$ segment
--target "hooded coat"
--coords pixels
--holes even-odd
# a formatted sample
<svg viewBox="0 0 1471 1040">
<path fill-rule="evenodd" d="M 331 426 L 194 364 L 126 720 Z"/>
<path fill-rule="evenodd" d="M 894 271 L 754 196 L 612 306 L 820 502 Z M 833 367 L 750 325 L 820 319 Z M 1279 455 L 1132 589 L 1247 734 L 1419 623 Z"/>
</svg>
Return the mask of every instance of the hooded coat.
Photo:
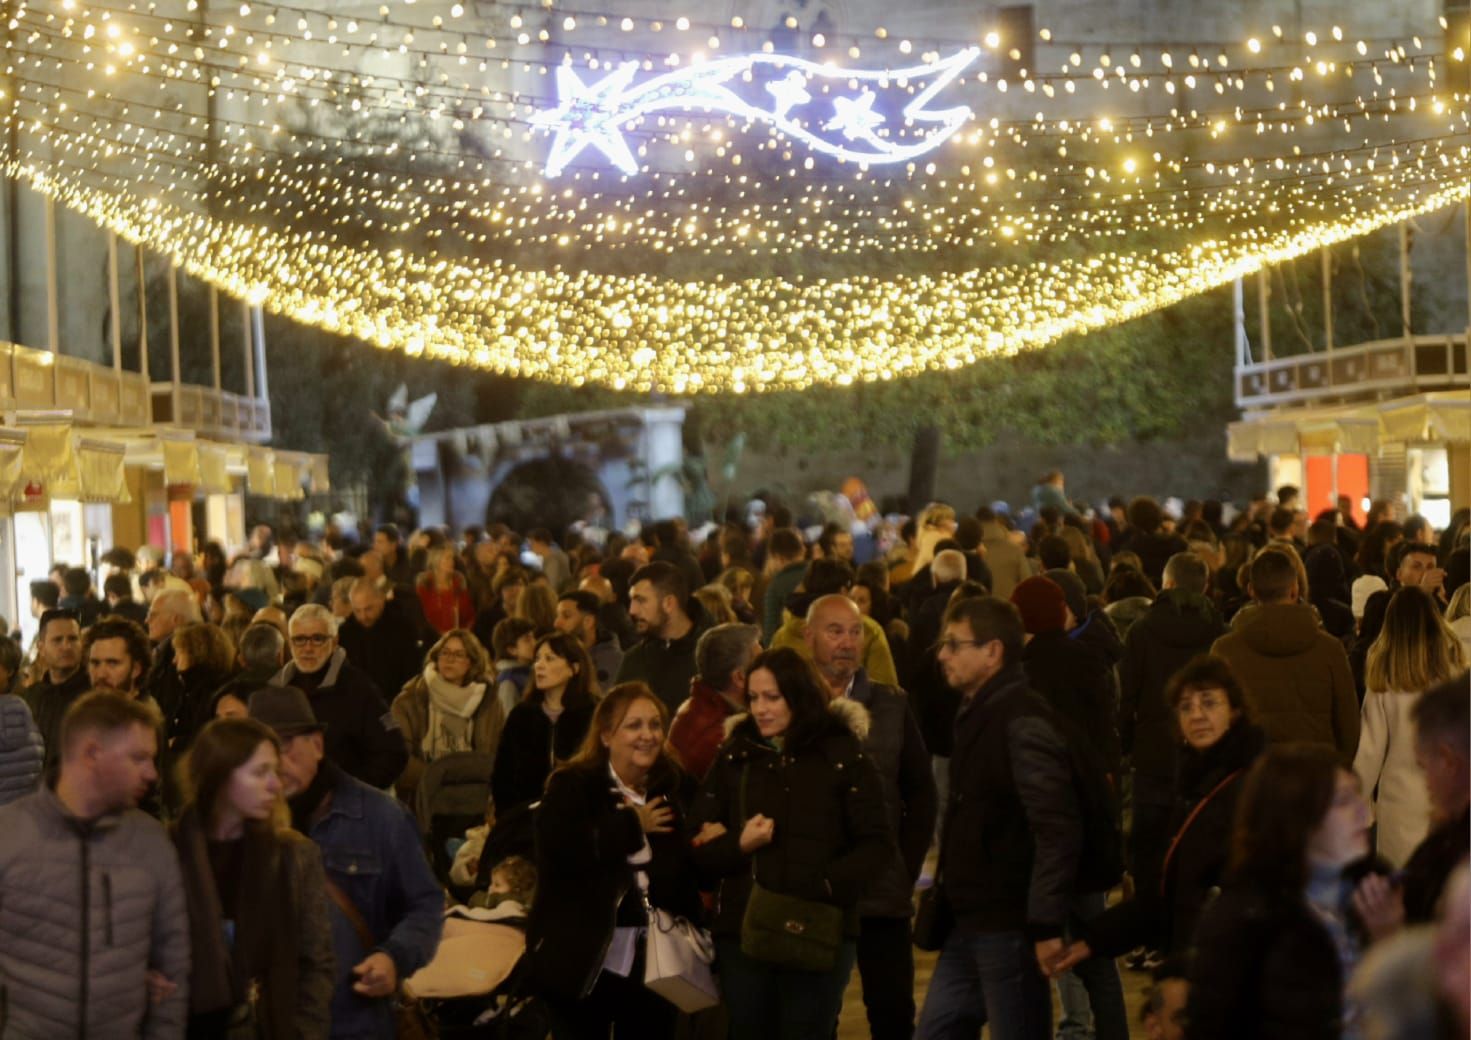
<svg viewBox="0 0 1471 1040">
<path fill-rule="evenodd" d="M 1346 766 L 1353 762 L 1359 739 L 1360 713 L 1352 675 L 1342 644 L 1319 627 L 1312 606 L 1286 602 L 1261 605 L 1240 615 L 1231 632 L 1214 642 L 1211 652 L 1227 661 L 1245 691 L 1251 715 L 1265 731 L 1269 743 L 1301 741 L 1336 747 Z"/>
<path fill-rule="evenodd" d="M 769 890 L 839 907 L 845 911 L 846 935 L 857 937 L 858 907 L 870 884 L 897 855 L 879 773 L 861 746 L 868 733 L 869 713 L 857 702 L 843 698 L 831 701 L 828 717 L 804 742 L 779 749 L 761 737 L 750 715 L 733 716 L 727 724 L 729 734 L 691 810 L 689 827 L 693 834 L 706 823 L 721 823 L 726 833 L 694 850 L 695 861 L 708 876 L 720 882 L 712 931 L 717 935 L 738 936 L 753 877 Z M 747 819 L 760 813 L 774 821 L 772 842 L 750 854 L 742 853 L 738 840 Z"/>
</svg>

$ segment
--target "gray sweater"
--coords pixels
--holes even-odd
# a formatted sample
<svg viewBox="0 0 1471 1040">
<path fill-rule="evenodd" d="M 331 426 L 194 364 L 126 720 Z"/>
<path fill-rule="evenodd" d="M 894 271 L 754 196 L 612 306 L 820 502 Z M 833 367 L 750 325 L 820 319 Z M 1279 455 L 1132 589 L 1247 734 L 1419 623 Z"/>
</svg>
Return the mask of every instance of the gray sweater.
<svg viewBox="0 0 1471 1040">
<path fill-rule="evenodd" d="M 45 787 L 0 809 L 0 1002 L 5 1007 L 4 1036 L 21 1040 L 62 1040 L 66 1038 L 171 1040 L 185 1036 L 190 959 L 187 911 L 176 854 L 161 824 L 136 810 L 106 815 L 88 825 L 71 816 L 52 790 Z M 144 974 L 153 968 L 178 984 L 178 989 L 158 1006 L 149 1007 Z"/>
<path fill-rule="evenodd" d="M 44 742 L 28 706 L 23 699 L 15 695 L 0 695 L 0 805 L 4 805 L 34 791 L 42 772 L 44 759 Z"/>
</svg>

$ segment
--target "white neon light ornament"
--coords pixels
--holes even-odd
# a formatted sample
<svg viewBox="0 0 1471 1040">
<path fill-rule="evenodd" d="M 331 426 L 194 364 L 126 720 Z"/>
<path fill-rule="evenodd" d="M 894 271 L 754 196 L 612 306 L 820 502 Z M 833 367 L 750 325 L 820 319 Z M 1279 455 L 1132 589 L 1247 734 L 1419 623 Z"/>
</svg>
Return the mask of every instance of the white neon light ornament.
<svg viewBox="0 0 1471 1040">
<path fill-rule="evenodd" d="M 724 58 L 657 76 L 637 86 L 631 85 L 640 63 L 629 61 L 593 84 L 585 84 L 568 65 L 556 68 L 559 107 L 538 112 L 531 122 L 555 135 L 544 173 L 557 177 L 588 146 L 597 149 L 625 174 L 634 176 L 640 168 L 622 132 L 652 112 L 678 110 L 712 111 L 774 124 L 780 131 L 820 153 L 862 164 L 906 162 L 936 149 L 973 117 L 967 106 L 930 110 L 928 104 L 979 56 L 980 48 L 968 48 L 934 63 L 893 70 L 850 70 L 776 54 Z M 903 144 L 883 133 L 891 119 L 874 107 L 882 90 L 891 85 L 928 84 L 904 106 L 899 122 L 922 136 Z M 829 80 L 843 85 L 845 92 L 821 94 L 813 80 Z M 855 95 L 845 91 L 854 80 L 863 88 Z"/>
</svg>

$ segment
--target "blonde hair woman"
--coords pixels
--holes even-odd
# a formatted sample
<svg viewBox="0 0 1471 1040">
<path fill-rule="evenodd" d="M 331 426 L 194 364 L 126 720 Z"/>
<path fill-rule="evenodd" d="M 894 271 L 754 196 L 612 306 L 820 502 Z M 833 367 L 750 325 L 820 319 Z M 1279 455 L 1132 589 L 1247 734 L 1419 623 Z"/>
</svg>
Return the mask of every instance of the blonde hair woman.
<svg viewBox="0 0 1471 1040">
<path fill-rule="evenodd" d="M 1461 672 L 1465 666 L 1460 643 L 1428 594 L 1418 587 L 1406 586 L 1396 592 L 1387 607 L 1383 630 L 1368 652 L 1361 732 L 1354 768 L 1366 797 L 1372 794 L 1378 826 L 1377 852 L 1396 866 L 1402 866 L 1429 830 L 1430 809 L 1424 776 L 1414 757 L 1414 728 L 1410 711 L 1420 692 Z"/>
<path fill-rule="evenodd" d="M 933 561 L 936 547 L 940 542 L 953 537 L 957 526 L 956 512 L 953 507 L 943 503 L 931 503 L 921 513 L 916 523 L 916 548 L 910 571 L 911 575 L 918 574 Z"/>
</svg>

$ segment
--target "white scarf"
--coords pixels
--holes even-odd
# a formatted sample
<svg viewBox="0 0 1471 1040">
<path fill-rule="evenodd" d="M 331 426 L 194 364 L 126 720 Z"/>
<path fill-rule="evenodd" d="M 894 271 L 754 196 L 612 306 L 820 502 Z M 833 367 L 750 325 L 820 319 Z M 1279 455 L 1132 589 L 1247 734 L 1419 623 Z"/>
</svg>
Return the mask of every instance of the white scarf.
<svg viewBox="0 0 1471 1040">
<path fill-rule="evenodd" d="M 434 662 L 427 663 L 422 675 L 427 689 L 429 706 L 428 725 L 421 745 L 426 760 L 431 761 L 444 754 L 473 750 L 473 718 L 485 695 L 488 684 L 481 682 L 457 685 L 440 677 Z"/>
</svg>

